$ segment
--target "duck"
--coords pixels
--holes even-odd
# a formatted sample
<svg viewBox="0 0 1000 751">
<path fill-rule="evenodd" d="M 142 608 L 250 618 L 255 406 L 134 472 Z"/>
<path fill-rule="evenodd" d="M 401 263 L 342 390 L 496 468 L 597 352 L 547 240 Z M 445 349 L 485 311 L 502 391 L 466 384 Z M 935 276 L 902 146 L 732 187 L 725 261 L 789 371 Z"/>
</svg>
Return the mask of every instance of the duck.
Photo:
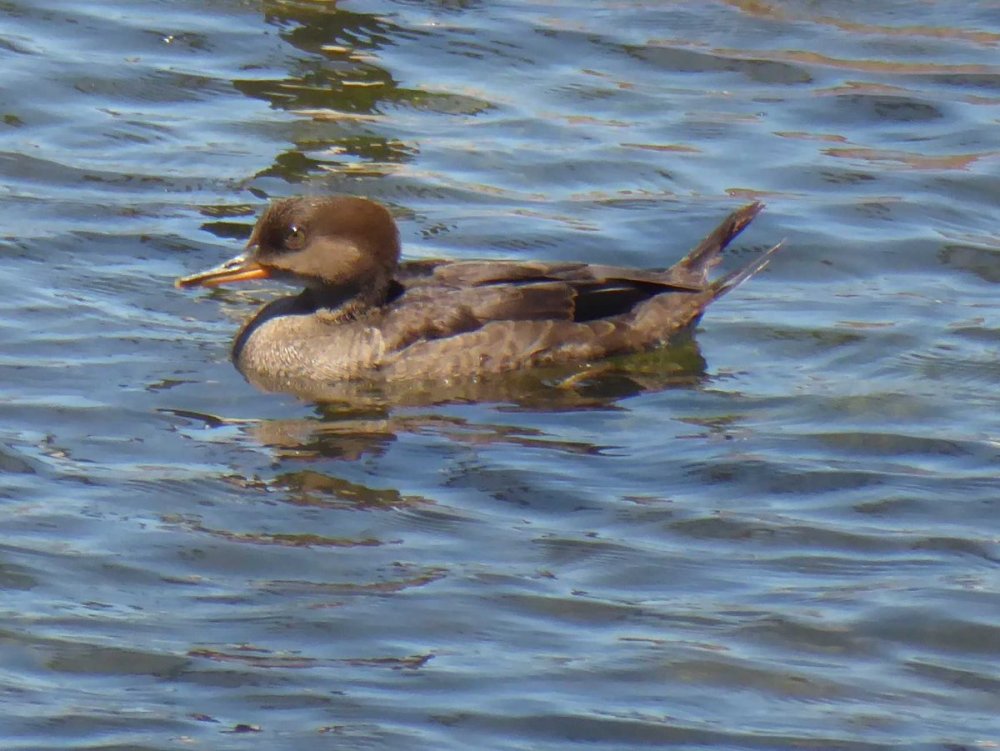
<svg viewBox="0 0 1000 751">
<path fill-rule="evenodd" d="M 423 379 L 453 382 L 543 366 L 591 363 L 613 356 L 661 347 L 699 321 L 707 306 L 764 268 L 781 246 L 780 242 L 737 269 L 710 282 L 709 271 L 720 262 L 723 251 L 765 207 L 758 201 L 736 209 L 686 255 L 664 271 L 588 263 L 502 260 L 401 260 L 400 232 L 388 208 L 363 196 L 293 196 L 273 201 L 256 222 L 243 253 L 221 265 L 175 280 L 177 288 L 208 287 L 268 279 L 295 284 L 303 291 L 267 303 L 243 323 L 232 342 L 231 360 L 247 380 L 267 390 L 304 390 L 342 382 L 376 381 L 390 384 Z"/>
</svg>

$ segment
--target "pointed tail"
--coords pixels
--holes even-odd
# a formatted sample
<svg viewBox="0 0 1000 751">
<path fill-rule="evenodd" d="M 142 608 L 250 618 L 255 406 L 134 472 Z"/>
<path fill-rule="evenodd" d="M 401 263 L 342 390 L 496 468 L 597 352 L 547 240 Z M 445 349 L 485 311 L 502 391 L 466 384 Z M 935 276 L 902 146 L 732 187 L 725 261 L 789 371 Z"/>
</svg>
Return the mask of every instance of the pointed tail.
<svg viewBox="0 0 1000 751">
<path fill-rule="evenodd" d="M 716 228 L 682 259 L 669 269 L 667 273 L 671 283 L 699 288 L 706 287 L 709 270 L 721 260 L 721 251 L 764 209 L 764 204 L 758 201 L 739 208 L 726 217 Z"/>
<path fill-rule="evenodd" d="M 783 243 L 780 242 L 745 266 L 711 283 L 708 287 L 712 294 L 711 299 L 715 300 L 733 289 L 765 267 L 777 251 L 781 249 Z"/>
</svg>

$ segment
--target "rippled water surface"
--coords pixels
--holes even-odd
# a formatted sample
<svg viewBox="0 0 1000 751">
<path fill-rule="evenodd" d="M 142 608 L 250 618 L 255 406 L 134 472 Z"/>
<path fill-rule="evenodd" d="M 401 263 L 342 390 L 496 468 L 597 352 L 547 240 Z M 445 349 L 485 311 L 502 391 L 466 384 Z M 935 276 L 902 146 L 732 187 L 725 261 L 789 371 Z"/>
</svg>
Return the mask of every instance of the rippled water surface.
<svg viewBox="0 0 1000 751">
<path fill-rule="evenodd" d="M 994 0 L 899 2 L 587 2 L 139 0 L 101 3 L 11 0 L 0 4 L 0 333 L 0 588 L 0 746 L 4 749 L 617 749 L 658 747 L 730 749 L 993 749 L 1000 743 L 1000 303 L 1000 8 Z M 228 342 L 239 320 L 282 290 L 276 284 L 199 293 L 173 290 L 172 280 L 233 255 L 268 198 L 306 192 L 368 194 L 393 208 L 410 257 L 573 259 L 660 267 L 678 257 L 729 210 L 756 197 L 769 206 L 723 261 L 731 269 L 783 238 L 788 244 L 766 271 L 711 308 L 693 338 L 566 389 L 520 381 L 454 401 L 361 400 L 319 405 L 254 390 L 228 363 Z"/>
</svg>

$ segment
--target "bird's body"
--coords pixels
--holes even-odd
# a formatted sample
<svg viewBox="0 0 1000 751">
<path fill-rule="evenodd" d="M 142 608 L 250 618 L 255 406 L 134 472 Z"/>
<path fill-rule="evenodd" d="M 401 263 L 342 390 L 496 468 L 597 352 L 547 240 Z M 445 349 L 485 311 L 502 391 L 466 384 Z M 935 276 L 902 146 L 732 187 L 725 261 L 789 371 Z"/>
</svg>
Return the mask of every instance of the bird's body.
<svg viewBox="0 0 1000 751">
<path fill-rule="evenodd" d="M 340 196 L 329 198 L 293 198 L 275 202 L 259 220 L 247 246 L 251 252 L 213 270 L 178 280 L 178 286 L 210 285 L 270 277 L 295 281 L 306 287 L 299 295 L 281 298 L 263 307 L 243 325 L 233 344 L 233 362 L 248 379 L 266 388 L 300 390 L 305 386 L 356 380 L 461 379 L 544 365 L 600 359 L 614 354 L 644 350 L 667 342 L 671 336 L 695 323 L 708 304 L 762 268 L 777 246 L 737 271 L 710 284 L 707 271 L 718 262 L 722 249 L 762 210 L 759 202 L 737 210 L 683 259 L 664 272 L 589 264 L 499 261 L 418 261 L 399 264 L 399 234 L 389 212 L 367 199 Z"/>
</svg>

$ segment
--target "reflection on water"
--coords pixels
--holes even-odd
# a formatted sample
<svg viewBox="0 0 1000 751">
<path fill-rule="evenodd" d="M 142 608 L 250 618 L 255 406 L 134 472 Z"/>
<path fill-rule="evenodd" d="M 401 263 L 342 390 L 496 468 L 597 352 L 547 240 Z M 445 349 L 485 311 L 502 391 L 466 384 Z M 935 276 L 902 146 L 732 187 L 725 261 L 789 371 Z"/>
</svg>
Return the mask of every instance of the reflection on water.
<svg viewBox="0 0 1000 751">
<path fill-rule="evenodd" d="M 377 177 L 392 173 L 394 165 L 414 159 L 415 145 L 389 135 L 379 125 L 386 104 L 408 103 L 419 107 L 428 96 L 422 91 L 404 89 L 372 54 L 390 43 L 402 30 L 380 16 L 338 10 L 334 12 L 320 3 L 294 4 L 279 2 L 264 2 L 265 22 L 277 28 L 283 41 L 306 53 L 282 78 L 255 78 L 233 81 L 239 92 L 268 102 L 272 108 L 290 111 L 301 118 L 292 138 L 292 146 L 277 156 L 272 166 L 257 173 L 258 177 L 274 176 L 296 183 L 318 173 L 346 173 L 355 176 Z"/>
<path fill-rule="evenodd" d="M 202 748 L 541 749 L 670 746 L 740 749 L 992 749 L 1000 717 L 997 494 L 998 196 L 996 3 L 634 2 L 209 2 L 95 4 L 17 0 L 0 5 L 0 193 L 0 332 L 0 494 L 2 748 Z M 236 323 L 281 290 L 266 287 L 193 297 L 171 289 L 171 279 L 234 253 L 266 198 L 297 193 L 365 193 L 394 207 L 410 257 L 547 259 L 658 267 L 667 249 L 692 245 L 708 223 L 747 197 L 768 196 L 755 236 L 789 239 L 770 269 L 715 306 L 691 340 L 595 369 L 548 371 L 408 394 L 351 390 L 320 404 L 253 390 L 230 366 L 226 349 Z M 723 273 L 762 251 L 744 240 L 725 257 Z"/>
<path fill-rule="evenodd" d="M 598 452 L 600 447 L 572 441 L 560 441 L 540 431 L 503 424 L 474 423 L 453 415 L 415 412 L 411 409 L 465 403 L 487 403 L 504 412 L 536 412 L 565 413 L 586 410 L 617 410 L 622 399 L 670 388 L 689 388 L 704 378 L 705 363 L 693 338 L 683 337 L 663 349 L 611 358 L 598 364 L 532 369 L 510 374 L 452 382 L 432 381 L 374 383 L 346 382 L 331 384 L 318 396 L 315 415 L 305 419 L 237 420 L 186 410 L 164 410 L 178 418 L 183 426 L 225 430 L 234 426 L 284 460 L 312 461 L 322 459 L 356 461 L 367 455 L 382 455 L 401 433 L 438 434 L 452 443 L 476 445 L 509 444 L 530 448 L 539 446 L 583 453 Z M 352 484 L 334 480 L 338 493 L 355 494 L 344 490 Z"/>
</svg>

